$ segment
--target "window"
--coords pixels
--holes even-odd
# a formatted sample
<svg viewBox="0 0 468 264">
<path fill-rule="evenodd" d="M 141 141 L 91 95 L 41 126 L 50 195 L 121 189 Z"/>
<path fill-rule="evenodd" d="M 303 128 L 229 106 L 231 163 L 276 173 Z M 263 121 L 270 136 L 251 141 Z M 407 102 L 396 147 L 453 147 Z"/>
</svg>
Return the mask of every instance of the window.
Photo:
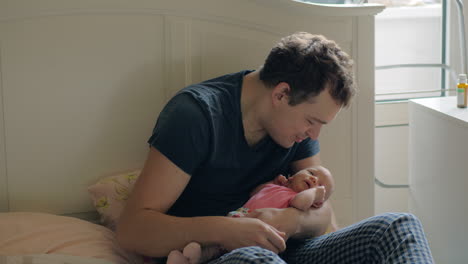
<svg viewBox="0 0 468 264">
<path fill-rule="evenodd" d="M 442 69 L 446 61 L 444 54 L 445 50 L 445 32 L 443 26 L 443 5 L 437 0 L 424 1 L 420 0 L 371 0 L 371 2 L 380 2 L 388 7 L 376 17 L 376 30 L 375 34 L 376 44 L 376 73 L 375 78 L 376 82 L 376 101 L 381 102 L 419 97 L 440 96 L 446 87 L 446 80 L 449 72 Z"/>
</svg>

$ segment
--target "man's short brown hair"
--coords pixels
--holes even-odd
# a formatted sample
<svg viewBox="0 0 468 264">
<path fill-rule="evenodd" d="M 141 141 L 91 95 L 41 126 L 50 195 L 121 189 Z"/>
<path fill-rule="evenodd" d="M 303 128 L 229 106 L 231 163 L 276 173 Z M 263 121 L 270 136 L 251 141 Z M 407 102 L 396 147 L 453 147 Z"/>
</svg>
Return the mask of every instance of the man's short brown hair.
<svg viewBox="0 0 468 264">
<path fill-rule="evenodd" d="M 288 83 L 291 88 L 289 96 L 290 98 L 289 105 L 296 105 L 317 95 L 327 87 L 330 87 L 330 94 L 335 101 L 343 106 L 347 106 L 355 92 L 354 76 L 352 67 L 353 62 L 347 54 L 341 50 L 335 42 L 320 35 L 315 35 L 305 32 L 299 32 L 292 35 L 284 37 L 273 47 L 260 71 L 260 78 L 268 87 L 273 87 L 282 82 Z"/>
</svg>

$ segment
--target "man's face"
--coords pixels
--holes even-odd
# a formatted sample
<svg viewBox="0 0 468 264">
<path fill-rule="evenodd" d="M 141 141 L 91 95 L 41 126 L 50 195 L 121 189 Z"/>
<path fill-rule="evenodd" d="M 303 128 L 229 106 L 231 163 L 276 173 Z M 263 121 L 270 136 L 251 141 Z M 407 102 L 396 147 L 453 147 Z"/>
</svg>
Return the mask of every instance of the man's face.
<svg viewBox="0 0 468 264">
<path fill-rule="evenodd" d="M 319 137 L 320 131 L 323 125 L 330 123 L 336 116 L 342 107 L 335 102 L 329 93 L 327 88 L 323 90 L 320 94 L 313 98 L 294 106 L 288 104 L 289 98 L 287 95 L 274 97 L 274 106 L 273 113 L 269 122 L 267 130 L 270 136 L 275 142 L 285 148 L 289 148 L 307 138 L 315 140 Z"/>
</svg>

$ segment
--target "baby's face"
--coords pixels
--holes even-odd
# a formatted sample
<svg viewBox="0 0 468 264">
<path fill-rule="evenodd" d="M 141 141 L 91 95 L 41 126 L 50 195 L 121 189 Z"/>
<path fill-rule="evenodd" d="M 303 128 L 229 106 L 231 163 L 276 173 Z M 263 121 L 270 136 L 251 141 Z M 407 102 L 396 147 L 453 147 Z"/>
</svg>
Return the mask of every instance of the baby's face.
<svg viewBox="0 0 468 264">
<path fill-rule="evenodd" d="M 326 191 L 325 197 L 328 198 L 331 193 L 332 183 L 333 180 L 330 172 L 325 168 L 321 166 L 316 166 L 299 171 L 288 179 L 288 186 L 296 192 L 300 192 L 305 190 L 319 186 L 324 186 Z"/>
</svg>

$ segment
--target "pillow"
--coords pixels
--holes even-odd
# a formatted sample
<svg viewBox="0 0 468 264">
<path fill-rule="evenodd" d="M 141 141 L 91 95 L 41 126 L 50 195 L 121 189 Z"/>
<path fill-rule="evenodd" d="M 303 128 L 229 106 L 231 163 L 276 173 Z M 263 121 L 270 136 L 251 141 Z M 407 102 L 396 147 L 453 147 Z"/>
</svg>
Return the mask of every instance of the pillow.
<svg viewBox="0 0 468 264">
<path fill-rule="evenodd" d="M 76 218 L 43 213 L 21 212 L 10 212 L 6 213 L 0 213 L 0 256 L 34 255 L 35 254 L 56 254 L 103 259 L 107 260 L 113 263 L 142 263 L 143 259 L 139 256 L 132 254 L 123 250 L 118 244 L 115 238 L 115 233 L 108 229 L 102 226 Z"/>
<path fill-rule="evenodd" d="M 136 180 L 140 174 L 141 170 L 134 170 L 129 172 L 105 177 L 89 187 L 88 190 L 95 207 L 100 216 L 100 220 L 102 224 L 111 229 L 114 230 L 127 200 Z"/>
</svg>

